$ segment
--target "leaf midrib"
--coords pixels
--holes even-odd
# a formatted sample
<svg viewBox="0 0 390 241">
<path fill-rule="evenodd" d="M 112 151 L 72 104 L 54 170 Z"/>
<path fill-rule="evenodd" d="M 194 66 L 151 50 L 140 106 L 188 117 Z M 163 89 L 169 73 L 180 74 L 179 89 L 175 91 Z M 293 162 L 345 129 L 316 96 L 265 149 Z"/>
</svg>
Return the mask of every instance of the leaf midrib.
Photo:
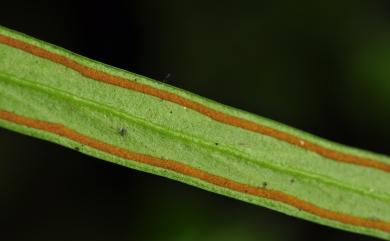
<svg viewBox="0 0 390 241">
<path fill-rule="evenodd" d="M 264 168 L 268 168 L 274 171 L 287 174 L 296 177 L 300 177 L 300 180 L 305 180 L 306 183 L 311 182 L 323 183 L 342 189 L 380 200 L 390 203 L 390 195 L 382 193 L 374 193 L 367 190 L 344 184 L 339 182 L 335 179 L 320 175 L 311 173 L 294 167 L 284 168 L 277 164 L 273 164 L 264 160 L 255 159 L 255 158 L 232 146 L 226 146 L 221 143 L 217 147 L 215 143 L 203 138 L 179 131 L 170 129 L 170 128 L 159 125 L 122 111 L 115 110 L 112 106 L 108 106 L 76 95 L 65 91 L 44 85 L 28 80 L 15 77 L 15 76 L 0 71 L 0 76 L 3 76 L 6 80 L 22 86 L 27 86 L 42 92 L 75 102 L 94 108 L 100 111 L 112 114 L 127 121 L 139 124 L 147 128 L 152 129 L 160 133 L 178 138 L 190 144 L 200 145 L 209 149 L 239 158 L 249 164 Z"/>
</svg>

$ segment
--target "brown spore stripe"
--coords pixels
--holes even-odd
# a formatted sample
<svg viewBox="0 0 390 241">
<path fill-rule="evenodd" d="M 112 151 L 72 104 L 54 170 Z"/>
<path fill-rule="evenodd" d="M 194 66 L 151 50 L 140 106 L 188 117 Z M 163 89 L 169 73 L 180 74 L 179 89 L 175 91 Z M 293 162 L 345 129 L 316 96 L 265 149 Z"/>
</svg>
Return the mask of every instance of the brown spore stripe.
<svg viewBox="0 0 390 241">
<path fill-rule="evenodd" d="M 390 232 L 390 223 L 383 221 L 364 218 L 334 211 L 326 209 L 283 192 L 266 188 L 257 187 L 242 183 L 207 172 L 203 170 L 186 165 L 174 160 L 165 160 L 148 155 L 128 150 L 112 145 L 82 134 L 61 124 L 34 119 L 26 117 L 4 110 L 0 110 L 0 119 L 13 123 L 35 129 L 52 133 L 66 138 L 101 151 L 124 159 L 141 163 L 160 168 L 166 169 L 191 177 L 196 178 L 217 186 L 253 196 L 260 197 L 280 202 L 294 207 L 322 218 L 332 220 L 351 225 L 379 230 L 386 232 Z"/>
<path fill-rule="evenodd" d="M 390 164 L 385 163 L 372 159 L 349 154 L 327 148 L 285 132 L 281 131 L 238 117 L 221 112 L 194 101 L 167 91 L 130 80 L 109 74 L 99 70 L 88 67 L 69 58 L 28 43 L 23 41 L 19 40 L 0 34 L 0 43 L 2 43 L 21 50 L 62 65 L 74 70 L 87 77 L 98 81 L 132 90 L 163 99 L 193 110 L 219 122 L 269 136 L 294 145 L 313 152 L 330 159 L 347 163 L 359 165 L 381 170 L 386 172 L 390 172 Z"/>
</svg>

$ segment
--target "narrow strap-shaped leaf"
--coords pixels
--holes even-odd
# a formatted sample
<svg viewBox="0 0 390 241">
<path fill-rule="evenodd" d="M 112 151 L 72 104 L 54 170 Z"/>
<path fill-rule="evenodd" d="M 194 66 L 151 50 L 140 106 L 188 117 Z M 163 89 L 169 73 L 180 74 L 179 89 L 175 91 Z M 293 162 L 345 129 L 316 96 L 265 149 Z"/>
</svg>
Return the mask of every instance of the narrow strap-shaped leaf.
<svg viewBox="0 0 390 241">
<path fill-rule="evenodd" d="M 1 27 L 0 32 L 0 126 L 22 133 L 50 141 L 114 163 L 177 180 L 217 193 L 269 208 L 294 216 L 333 227 L 374 236 L 390 240 L 390 157 L 384 156 L 333 143 L 270 120 L 226 106 L 159 82 L 87 59 L 60 48 Z"/>
</svg>

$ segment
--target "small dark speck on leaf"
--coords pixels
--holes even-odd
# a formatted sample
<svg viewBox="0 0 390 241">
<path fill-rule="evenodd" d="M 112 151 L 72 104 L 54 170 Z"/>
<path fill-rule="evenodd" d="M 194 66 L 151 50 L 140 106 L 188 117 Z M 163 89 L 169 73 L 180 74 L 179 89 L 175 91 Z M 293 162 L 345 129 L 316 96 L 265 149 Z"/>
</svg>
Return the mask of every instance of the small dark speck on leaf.
<svg viewBox="0 0 390 241">
<path fill-rule="evenodd" d="M 80 148 L 79 147 L 75 147 L 74 150 L 79 151 L 80 151 Z"/>
<path fill-rule="evenodd" d="M 124 128 L 120 128 L 119 133 L 123 138 L 127 133 L 127 130 Z"/>
<path fill-rule="evenodd" d="M 216 143 L 214 144 L 218 146 L 219 144 L 220 143 Z"/>
<path fill-rule="evenodd" d="M 262 185 L 263 188 L 266 188 L 268 184 L 267 182 L 263 182 Z"/>
<path fill-rule="evenodd" d="M 168 113 L 172 114 L 174 112 L 171 111 Z"/>
<path fill-rule="evenodd" d="M 290 178 L 290 183 L 294 183 L 295 181 L 296 180 L 292 178 L 291 180 Z"/>
</svg>

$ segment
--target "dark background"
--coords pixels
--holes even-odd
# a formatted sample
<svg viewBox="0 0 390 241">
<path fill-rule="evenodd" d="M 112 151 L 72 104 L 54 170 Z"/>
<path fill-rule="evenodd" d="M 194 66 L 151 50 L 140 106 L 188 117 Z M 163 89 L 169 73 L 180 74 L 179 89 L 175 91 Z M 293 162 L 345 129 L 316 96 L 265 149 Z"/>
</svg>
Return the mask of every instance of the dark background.
<svg viewBox="0 0 390 241">
<path fill-rule="evenodd" d="M 169 74 L 168 83 L 223 103 L 258 114 L 335 141 L 390 155 L 390 7 L 387 1 L 361 1 L 351 0 L 311 1 L 307 0 L 285 1 L 190 1 L 176 0 L 154 1 L 13 1 L 2 1 L 0 11 L 0 24 L 55 44 L 91 58 L 162 81 Z M 208 241 L 297 240 L 376 240 L 371 238 L 325 227 L 211 193 L 163 178 L 135 171 L 86 156 L 53 144 L 0 129 L 0 240 L 124 240 L 204 240 Z"/>
</svg>

